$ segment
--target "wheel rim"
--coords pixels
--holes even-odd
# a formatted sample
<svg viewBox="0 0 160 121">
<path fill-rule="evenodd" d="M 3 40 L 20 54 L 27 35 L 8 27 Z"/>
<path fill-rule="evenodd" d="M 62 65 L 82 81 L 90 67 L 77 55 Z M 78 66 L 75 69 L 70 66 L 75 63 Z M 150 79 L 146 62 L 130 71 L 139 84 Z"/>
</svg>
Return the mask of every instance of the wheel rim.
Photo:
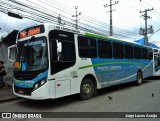
<svg viewBox="0 0 160 121">
<path fill-rule="evenodd" d="M 85 95 L 87 95 L 91 93 L 91 88 L 92 90 L 91 85 L 87 84 L 85 84 L 84 86 L 83 84 L 82 90 Z"/>
<path fill-rule="evenodd" d="M 138 75 L 138 83 L 141 83 L 142 82 L 142 78 L 140 72 Z"/>
</svg>

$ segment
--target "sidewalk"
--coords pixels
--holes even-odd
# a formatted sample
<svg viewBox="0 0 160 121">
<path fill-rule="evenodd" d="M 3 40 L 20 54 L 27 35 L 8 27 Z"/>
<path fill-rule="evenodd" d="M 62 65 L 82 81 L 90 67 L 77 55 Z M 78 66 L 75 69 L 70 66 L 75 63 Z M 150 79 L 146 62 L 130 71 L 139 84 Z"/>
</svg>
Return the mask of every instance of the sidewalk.
<svg viewBox="0 0 160 121">
<path fill-rule="evenodd" d="M 13 94 L 12 87 L 10 84 L 7 84 L 7 87 L 4 89 L 0 87 L 0 103 L 2 103 L 16 100 L 20 99 L 22 98 L 17 97 Z"/>
</svg>

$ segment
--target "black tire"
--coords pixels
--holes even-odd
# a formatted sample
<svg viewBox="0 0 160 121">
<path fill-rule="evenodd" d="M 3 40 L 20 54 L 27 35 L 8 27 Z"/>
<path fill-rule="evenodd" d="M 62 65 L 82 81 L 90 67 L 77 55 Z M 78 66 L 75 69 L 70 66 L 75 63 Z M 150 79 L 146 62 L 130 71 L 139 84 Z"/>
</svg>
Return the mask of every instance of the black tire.
<svg viewBox="0 0 160 121">
<path fill-rule="evenodd" d="M 139 86 L 142 84 L 143 80 L 143 74 L 140 72 L 138 72 L 137 75 L 136 85 Z"/>
<path fill-rule="evenodd" d="M 79 96 L 80 94 L 80 99 L 82 100 L 86 100 L 92 98 L 94 94 L 95 89 L 94 84 L 92 80 L 88 78 L 84 78 L 86 79 L 83 79 L 82 84 L 81 82 L 80 92 Z"/>
</svg>

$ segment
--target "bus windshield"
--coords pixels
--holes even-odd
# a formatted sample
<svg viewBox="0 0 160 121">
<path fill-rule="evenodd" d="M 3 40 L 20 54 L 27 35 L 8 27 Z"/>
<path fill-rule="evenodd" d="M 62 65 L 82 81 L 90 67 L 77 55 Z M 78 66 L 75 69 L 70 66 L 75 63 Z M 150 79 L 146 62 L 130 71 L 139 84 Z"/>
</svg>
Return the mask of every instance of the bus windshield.
<svg viewBox="0 0 160 121">
<path fill-rule="evenodd" d="M 47 47 L 46 38 L 44 37 L 40 37 L 42 38 L 32 38 L 32 39 L 21 42 L 20 41 L 17 45 L 17 55 L 16 62 L 20 63 L 19 64 L 18 68 L 14 68 L 18 71 L 18 70 L 27 71 L 33 71 L 43 69 L 47 67 L 48 66 Z"/>
</svg>

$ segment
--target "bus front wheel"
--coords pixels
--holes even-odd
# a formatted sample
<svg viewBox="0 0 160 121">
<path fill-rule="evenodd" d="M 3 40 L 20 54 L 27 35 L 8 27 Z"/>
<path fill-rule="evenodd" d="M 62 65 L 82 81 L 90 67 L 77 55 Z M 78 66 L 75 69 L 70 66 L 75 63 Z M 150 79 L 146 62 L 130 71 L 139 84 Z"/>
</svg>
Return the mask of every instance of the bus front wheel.
<svg viewBox="0 0 160 121">
<path fill-rule="evenodd" d="M 138 72 L 137 75 L 137 79 L 136 84 L 137 86 L 141 85 L 143 80 L 143 76 L 141 72 Z"/>
<path fill-rule="evenodd" d="M 88 78 L 86 78 L 82 81 L 80 89 L 80 99 L 82 100 L 86 100 L 91 98 L 92 96 L 93 98 L 94 92 L 95 88 L 94 90 L 94 84 L 92 80 Z"/>
</svg>

